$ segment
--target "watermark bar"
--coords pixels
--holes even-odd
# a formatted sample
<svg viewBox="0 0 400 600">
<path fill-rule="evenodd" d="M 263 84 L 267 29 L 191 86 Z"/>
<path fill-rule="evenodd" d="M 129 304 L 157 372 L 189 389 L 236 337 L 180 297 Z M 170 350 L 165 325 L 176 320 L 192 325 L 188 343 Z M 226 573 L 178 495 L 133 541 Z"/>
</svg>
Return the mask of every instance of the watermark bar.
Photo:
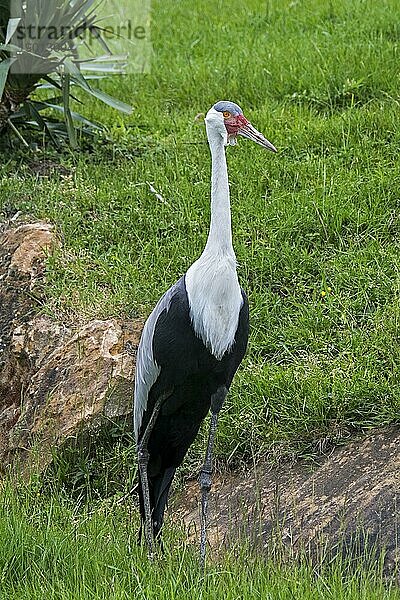
<svg viewBox="0 0 400 600">
<path fill-rule="evenodd" d="M 87 72 L 92 71 L 98 75 L 115 72 L 134 73 L 150 73 L 152 51 L 150 33 L 150 0 L 108 0 L 94 4 L 88 0 L 11 0 L 11 17 L 8 25 L 7 36 L 12 48 L 11 56 L 14 60 L 10 72 L 30 74 L 36 73 L 43 74 L 51 71 L 50 64 L 58 63 L 62 53 L 81 70 Z"/>
</svg>

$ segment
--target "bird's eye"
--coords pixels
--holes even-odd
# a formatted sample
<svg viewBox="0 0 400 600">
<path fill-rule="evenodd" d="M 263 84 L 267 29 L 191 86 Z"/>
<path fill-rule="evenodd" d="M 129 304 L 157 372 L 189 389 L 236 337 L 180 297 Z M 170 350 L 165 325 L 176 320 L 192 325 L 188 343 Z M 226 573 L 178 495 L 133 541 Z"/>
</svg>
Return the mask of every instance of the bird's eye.
<svg viewBox="0 0 400 600">
<path fill-rule="evenodd" d="M 228 118 L 231 117 L 231 113 L 228 111 L 223 111 L 223 114 L 224 118 Z"/>
</svg>

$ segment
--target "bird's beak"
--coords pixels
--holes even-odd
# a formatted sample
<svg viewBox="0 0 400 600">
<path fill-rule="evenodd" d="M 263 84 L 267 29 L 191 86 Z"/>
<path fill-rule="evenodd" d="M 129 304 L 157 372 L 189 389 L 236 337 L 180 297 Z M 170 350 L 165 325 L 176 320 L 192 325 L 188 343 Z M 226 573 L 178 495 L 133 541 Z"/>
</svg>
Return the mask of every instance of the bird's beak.
<svg viewBox="0 0 400 600">
<path fill-rule="evenodd" d="M 237 131 L 237 134 L 249 139 L 253 141 L 267 149 L 273 152 L 278 152 L 274 145 L 267 140 L 259 131 L 252 126 L 250 122 L 247 121 L 247 123 L 242 125 Z"/>
</svg>

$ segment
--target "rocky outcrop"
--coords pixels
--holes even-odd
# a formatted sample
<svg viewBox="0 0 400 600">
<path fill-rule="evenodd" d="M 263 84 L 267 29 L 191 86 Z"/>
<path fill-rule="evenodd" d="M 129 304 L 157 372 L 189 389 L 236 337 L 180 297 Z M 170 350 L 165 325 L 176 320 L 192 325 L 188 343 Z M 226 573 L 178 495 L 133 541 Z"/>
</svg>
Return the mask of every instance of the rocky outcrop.
<svg viewBox="0 0 400 600">
<path fill-rule="evenodd" d="M 355 560 L 368 558 L 376 564 L 383 555 L 385 574 L 400 576 L 400 426 L 375 431 L 367 436 L 333 452 L 331 456 L 312 466 L 304 462 L 275 468 L 262 463 L 244 473 L 215 478 L 210 503 L 210 541 L 215 548 L 241 531 L 266 552 L 285 549 L 292 555 L 304 550 L 319 562 L 327 560 L 338 554 Z M 178 498 L 176 508 L 178 519 L 184 522 L 189 532 L 199 532 L 199 495 L 197 482 L 191 482 L 185 487 L 184 498 Z"/>
<path fill-rule="evenodd" d="M 54 451 L 65 444 L 66 440 L 73 439 L 111 419 L 129 417 L 132 411 L 132 386 L 134 374 L 135 352 L 142 327 L 142 321 L 125 322 L 115 319 L 92 321 L 78 328 L 60 323 L 38 312 L 44 273 L 44 254 L 58 243 L 53 227 L 45 222 L 8 227 L 0 236 L 0 470 L 17 463 L 23 471 L 28 471 L 34 466 L 41 471 L 51 461 Z"/>
</svg>

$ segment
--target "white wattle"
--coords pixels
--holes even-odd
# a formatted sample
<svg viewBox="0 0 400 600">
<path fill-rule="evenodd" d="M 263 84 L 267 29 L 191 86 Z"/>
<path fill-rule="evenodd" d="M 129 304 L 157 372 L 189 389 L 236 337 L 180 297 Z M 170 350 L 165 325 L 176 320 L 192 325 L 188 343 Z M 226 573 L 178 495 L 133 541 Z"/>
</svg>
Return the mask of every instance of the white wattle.
<svg viewBox="0 0 400 600">
<path fill-rule="evenodd" d="M 230 204 L 227 168 L 225 155 L 226 133 L 222 116 L 211 108 L 206 118 L 207 133 L 212 159 L 211 198 L 211 219 L 210 230 L 206 246 L 200 258 L 187 270 L 185 281 L 189 303 L 191 320 L 195 332 L 214 356 L 219 360 L 232 348 L 237 330 L 240 310 L 243 302 L 236 269 L 237 265 L 232 243 Z"/>
</svg>

